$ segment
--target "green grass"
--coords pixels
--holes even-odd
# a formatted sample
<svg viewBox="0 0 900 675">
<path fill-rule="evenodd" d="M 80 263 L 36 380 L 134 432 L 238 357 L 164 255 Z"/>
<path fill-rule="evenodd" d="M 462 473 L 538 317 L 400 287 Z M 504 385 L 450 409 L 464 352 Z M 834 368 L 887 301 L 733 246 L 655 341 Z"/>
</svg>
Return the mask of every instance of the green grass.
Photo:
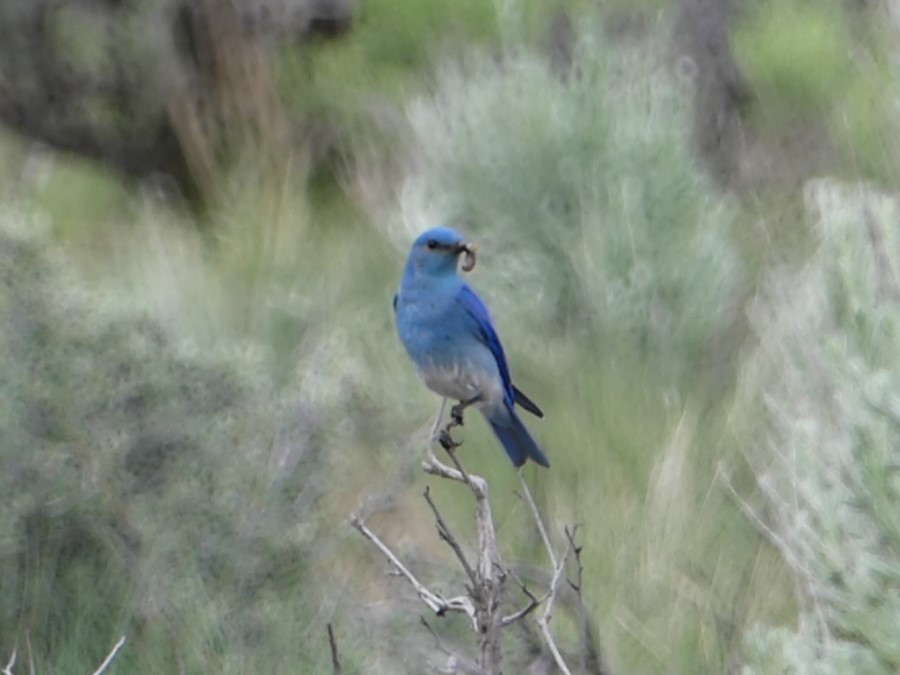
<svg viewBox="0 0 900 675">
<path fill-rule="evenodd" d="M 362 5 L 351 39 L 325 42 L 301 49 L 287 49 L 279 56 L 277 72 L 282 90 L 286 91 L 291 109 L 298 115 L 339 121 L 351 132 L 357 132 L 364 126 L 372 108 L 387 102 L 396 102 L 423 85 L 423 76 L 432 60 L 441 52 L 459 50 L 461 44 L 486 44 L 498 39 L 497 17 L 491 4 L 474 0 L 465 0 L 452 6 L 433 0 L 422 2 L 379 2 Z"/>
<path fill-rule="evenodd" d="M 761 113 L 778 124 L 828 110 L 842 94 L 847 80 L 854 73 L 851 64 L 852 37 L 841 8 L 835 3 L 815 3 L 804 0 L 791 0 L 787 2 L 763 2 L 751 10 L 750 16 L 741 21 L 732 37 L 735 55 L 758 99 Z"/>
<path fill-rule="evenodd" d="M 785 135 L 782 142 L 790 143 L 796 137 L 803 138 L 806 129 L 820 129 L 820 134 L 813 141 L 822 153 L 832 153 L 829 169 L 844 176 L 875 181 L 889 189 L 896 186 L 898 176 L 896 137 L 895 71 L 896 33 L 891 23 L 881 13 L 858 10 L 833 2 L 816 3 L 803 0 L 791 0 L 787 2 L 761 2 L 749 9 L 736 24 L 732 33 L 732 44 L 736 59 L 754 94 L 749 116 L 753 125 L 772 133 Z"/>
<path fill-rule="evenodd" d="M 900 167 L 897 163 L 896 127 L 897 121 L 895 73 L 886 66 L 876 66 L 854 78 L 846 89 L 842 100 L 832 113 L 829 122 L 830 128 L 849 164 L 858 175 L 890 188 L 897 184 Z"/>
</svg>

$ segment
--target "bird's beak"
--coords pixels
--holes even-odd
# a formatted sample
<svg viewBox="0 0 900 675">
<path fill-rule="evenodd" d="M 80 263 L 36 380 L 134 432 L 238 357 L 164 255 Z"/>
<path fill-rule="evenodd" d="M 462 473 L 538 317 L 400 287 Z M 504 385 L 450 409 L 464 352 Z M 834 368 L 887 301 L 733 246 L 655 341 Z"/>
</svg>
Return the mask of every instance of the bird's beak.
<svg viewBox="0 0 900 675">
<path fill-rule="evenodd" d="M 459 247 L 459 252 L 464 254 L 463 260 L 460 268 L 465 272 L 469 272 L 475 267 L 477 256 L 476 257 L 477 247 L 473 242 L 466 242 Z"/>
</svg>

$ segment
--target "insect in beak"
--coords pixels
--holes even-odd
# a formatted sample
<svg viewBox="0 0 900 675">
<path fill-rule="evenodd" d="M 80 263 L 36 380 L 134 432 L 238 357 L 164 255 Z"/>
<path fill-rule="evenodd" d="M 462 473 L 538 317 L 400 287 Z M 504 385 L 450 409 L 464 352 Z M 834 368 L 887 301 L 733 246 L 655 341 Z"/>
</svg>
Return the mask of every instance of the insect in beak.
<svg viewBox="0 0 900 675">
<path fill-rule="evenodd" d="M 461 269 L 465 272 L 469 272 L 475 267 L 477 258 L 476 251 L 477 253 L 477 247 L 474 243 L 468 242 L 461 246 L 461 252 L 464 254 Z"/>
</svg>

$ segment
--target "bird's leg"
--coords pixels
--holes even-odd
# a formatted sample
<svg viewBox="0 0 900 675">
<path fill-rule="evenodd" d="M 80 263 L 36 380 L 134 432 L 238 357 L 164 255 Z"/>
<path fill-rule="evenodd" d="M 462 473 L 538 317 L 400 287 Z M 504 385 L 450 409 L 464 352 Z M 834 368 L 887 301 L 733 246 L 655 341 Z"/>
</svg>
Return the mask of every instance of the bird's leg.
<svg viewBox="0 0 900 675">
<path fill-rule="evenodd" d="M 440 430 L 439 441 L 441 445 L 446 451 L 451 452 L 456 448 L 462 445 L 462 442 L 455 441 L 452 437 L 450 431 L 450 426 L 448 423 L 448 426 Z"/>
<path fill-rule="evenodd" d="M 453 426 L 463 426 L 464 422 L 463 415 L 466 408 L 477 402 L 482 398 L 480 394 L 466 401 L 461 401 L 451 408 L 451 417 L 453 421 Z"/>
<path fill-rule="evenodd" d="M 451 419 L 445 427 L 440 432 L 439 441 L 446 451 L 451 451 L 463 443 L 454 440 L 451 435 L 451 430 L 455 427 L 464 425 L 463 415 L 466 408 L 480 400 L 480 394 L 466 401 L 461 401 L 451 408 Z"/>
<path fill-rule="evenodd" d="M 453 406 L 452 407 L 450 412 L 452 421 L 455 426 L 464 426 L 464 420 L 463 415 L 465 408 L 462 403 L 460 403 Z"/>
</svg>

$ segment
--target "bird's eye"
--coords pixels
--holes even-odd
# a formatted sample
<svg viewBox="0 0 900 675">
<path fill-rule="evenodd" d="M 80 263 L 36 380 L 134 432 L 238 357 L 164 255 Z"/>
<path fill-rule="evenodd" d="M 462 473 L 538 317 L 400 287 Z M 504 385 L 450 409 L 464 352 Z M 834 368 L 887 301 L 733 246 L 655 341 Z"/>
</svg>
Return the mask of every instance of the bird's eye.
<svg viewBox="0 0 900 675">
<path fill-rule="evenodd" d="M 438 244 L 437 240 L 433 239 L 429 239 L 426 244 L 428 249 L 434 250 L 434 249 L 438 248 Z"/>
</svg>

